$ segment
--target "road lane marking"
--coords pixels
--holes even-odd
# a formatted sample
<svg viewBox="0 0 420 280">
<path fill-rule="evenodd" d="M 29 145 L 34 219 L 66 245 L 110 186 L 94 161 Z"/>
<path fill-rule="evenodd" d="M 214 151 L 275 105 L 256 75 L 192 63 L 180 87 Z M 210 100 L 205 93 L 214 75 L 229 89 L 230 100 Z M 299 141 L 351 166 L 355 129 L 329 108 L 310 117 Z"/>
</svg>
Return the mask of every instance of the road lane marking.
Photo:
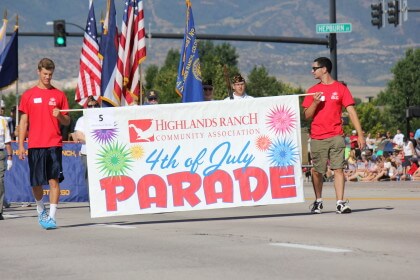
<svg viewBox="0 0 420 280">
<path fill-rule="evenodd" d="M 277 246 L 285 247 L 302 249 L 320 251 L 336 253 L 339 253 L 352 252 L 352 250 L 346 249 L 336 248 L 328 247 L 314 246 L 302 244 L 284 243 L 270 243 L 270 245 Z"/>
<path fill-rule="evenodd" d="M 6 218 L 17 218 L 24 217 L 22 215 L 8 214 L 3 213 L 3 216 Z"/>
<path fill-rule="evenodd" d="M 119 225 L 107 224 L 94 224 L 96 225 L 92 225 L 95 226 L 108 227 L 112 228 L 125 229 L 136 229 L 136 227 L 134 226 Z"/>
</svg>

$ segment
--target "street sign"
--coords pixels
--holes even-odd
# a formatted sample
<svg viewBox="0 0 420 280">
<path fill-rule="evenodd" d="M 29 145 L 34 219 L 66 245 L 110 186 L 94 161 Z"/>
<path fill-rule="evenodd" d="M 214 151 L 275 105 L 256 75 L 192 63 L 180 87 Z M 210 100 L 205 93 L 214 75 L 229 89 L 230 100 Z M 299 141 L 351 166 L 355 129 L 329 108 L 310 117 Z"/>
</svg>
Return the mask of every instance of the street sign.
<svg viewBox="0 0 420 280">
<path fill-rule="evenodd" d="M 328 23 L 326 24 L 316 24 L 316 33 L 348 33 L 352 31 L 352 24 L 350 23 Z"/>
<path fill-rule="evenodd" d="M 407 4 L 408 6 L 407 0 L 403 0 L 402 5 L 401 11 L 403 16 L 403 21 L 407 21 L 408 19 L 408 8 Z"/>
</svg>

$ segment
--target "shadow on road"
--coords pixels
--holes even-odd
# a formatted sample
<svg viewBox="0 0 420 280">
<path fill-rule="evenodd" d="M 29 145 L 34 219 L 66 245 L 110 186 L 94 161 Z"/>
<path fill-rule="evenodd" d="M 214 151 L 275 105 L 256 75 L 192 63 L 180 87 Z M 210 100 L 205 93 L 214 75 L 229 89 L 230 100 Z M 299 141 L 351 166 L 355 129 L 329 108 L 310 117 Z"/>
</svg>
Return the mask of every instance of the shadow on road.
<svg viewBox="0 0 420 280">
<path fill-rule="evenodd" d="M 180 223 L 201 222 L 221 221 L 226 220 L 232 220 L 255 219 L 280 218 L 281 217 L 289 217 L 308 216 L 313 214 L 306 212 L 304 213 L 291 213 L 283 214 L 261 215 L 233 216 L 224 217 L 208 218 L 184 219 L 157 220 L 148 221 L 130 222 L 125 221 L 117 222 L 110 222 L 106 223 L 102 222 L 94 223 L 87 223 L 70 225 L 64 226 L 59 226 L 62 228 L 68 228 L 89 226 L 100 225 L 122 225 L 126 226 L 154 224 Z M 383 210 L 393 210 L 393 207 L 378 207 L 374 208 L 356 209 L 352 211 L 354 213 L 370 211 Z M 333 210 L 329 212 L 324 212 L 324 214 L 335 213 Z M 166 214 L 164 213 L 158 213 L 161 214 Z"/>
</svg>

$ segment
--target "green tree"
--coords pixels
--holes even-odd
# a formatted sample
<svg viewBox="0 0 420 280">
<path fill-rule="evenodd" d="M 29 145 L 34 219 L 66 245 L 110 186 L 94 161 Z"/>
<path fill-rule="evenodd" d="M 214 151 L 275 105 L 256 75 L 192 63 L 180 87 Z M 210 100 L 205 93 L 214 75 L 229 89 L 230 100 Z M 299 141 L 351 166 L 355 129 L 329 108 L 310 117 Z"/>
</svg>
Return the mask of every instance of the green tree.
<svg viewBox="0 0 420 280">
<path fill-rule="evenodd" d="M 377 96 L 376 104 L 384 107 L 384 115 L 393 116 L 388 129 L 396 130 L 394 129 L 399 128 L 405 132 L 406 114 L 407 105 L 412 106 L 420 104 L 420 54 L 420 48 L 415 49 L 409 49 L 407 50 L 404 58 L 397 62 L 391 71 L 394 75 L 393 79 L 389 81 L 386 89 Z M 420 118 L 415 119 L 411 119 L 410 123 L 411 131 L 420 127 Z"/>
<path fill-rule="evenodd" d="M 251 95 L 255 97 L 272 96 L 294 94 L 302 92 L 300 89 L 296 89 L 291 86 L 279 81 L 273 76 L 269 76 L 267 69 L 263 66 L 257 67 L 255 65 L 248 76 L 247 87 L 247 92 Z"/>
<path fill-rule="evenodd" d="M 179 51 L 174 49 L 170 49 L 167 54 L 166 58 L 162 67 L 163 68 L 168 68 L 175 69 L 175 72 L 177 72 L 180 58 L 180 55 Z"/>
<path fill-rule="evenodd" d="M 237 65 L 238 64 L 237 60 L 239 56 L 236 52 L 236 49 L 228 43 L 224 43 L 216 46 L 212 41 L 200 41 L 198 45 L 202 77 L 203 81 L 212 80 L 214 88 L 214 99 L 218 100 L 226 98 L 228 96 L 228 92 L 231 91 L 230 80 L 234 73 L 239 72 Z"/>
<path fill-rule="evenodd" d="M 17 105 L 17 97 L 15 94 L 11 93 L 10 93 L 6 95 L 2 95 L 1 99 L 2 99 L 5 105 L 5 116 L 10 116 L 10 111 L 12 107 Z"/>
<path fill-rule="evenodd" d="M 153 64 L 148 66 L 146 70 L 145 81 L 145 89 L 148 90 L 152 89 L 156 90 L 160 93 L 159 100 L 160 98 L 159 104 L 176 103 L 180 101 L 180 96 L 176 93 L 175 88 L 176 80 L 177 76 L 177 72 L 180 56 L 179 51 L 172 49 L 170 49 L 167 54 L 164 63 L 161 68 Z"/>
<path fill-rule="evenodd" d="M 378 132 L 382 133 L 385 131 L 391 120 L 392 119 L 385 115 L 379 108 L 372 103 L 361 103 L 356 106 L 356 110 L 363 129 L 366 133 L 370 133 L 373 135 Z M 350 121 L 350 125 L 343 127 L 346 133 L 350 134 L 354 128 Z"/>
<path fill-rule="evenodd" d="M 179 96 L 175 91 L 175 87 L 177 76 L 177 71 L 173 69 L 168 67 L 160 68 L 158 75 L 156 76 L 154 89 L 160 93 L 159 99 L 160 99 L 159 103 L 162 104 L 173 103 L 177 103 L 181 100 Z"/>
<path fill-rule="evenodd" d="M 232 90 L 230 81 L 234 74 L 239 73 L 238 64 L 238 60 L 239 56 L 236 52 L 236 48 L 227 43 L 216 45 L 211 41 L 200 41 L 198 45 L 201 69 L 202 79 L 204 81 L 211 79 L 214 87 L 214 99 L 219 100 L 228 97 L 228 92 Z M 150 65 L 146 70 L 146 89 L 153 89 L 158 90 L 161 94 L 160 99 L 160 103 L 169 103 L 180 102 L 180 97 L 176 94 L 175 89 L 176 80 L 179 61 L 180 56 L 179 51 L 171 49 L 168 53 L 165 60 L 164 65 L 160 68 L 155 65 Z M 262 66 L 260 67 L 255 67 L 248 76 L 247 83 L 247 92 L 255 97 L 279 95 L 282 94 L 294 94 L 303 93 L 302 88 L 293 88 L 292 86 L 277 80 L 274 76 L 270 76 L 266 68 Z"/>
<path fill-rule="evenodd" d="M 200 42 L 198 47 L 201 67 L 202 79 L 207 80 L 211 79 L 214 86 L 214 95 L 215 99 L 222 99 L 226 97 L 228 91 L 226 79 L 229 79 L 229 73 L 238 73 L 237 64 L 238 55 L 236 53 L 236 49 L 229 44 L 225 43 L 220 45 L 215 46 L 213 42 L 210 41 Z M 163 65 L 160 69 L 157 65 L 150 65 L 146 70 L 146 74 L 145 78 L 146 82 L 146 89 L 154 89 L 160 92 L 160 103 L 173 103 L 180 102 L 181 100 L 180 96 L 176 93 L 175 88 L 180 55 L 178 50 L 171 49 L 168 52 Z M 227 70 L 227 75 L 224 70 L 225 65 Z"/>
<path fill-rule="evenodd" d="M 159 71 L 159 67 L 155 65 L 151 65 L 146 69 L 145 78 L 146 83 L 145 85 L 145 89 L 148 90 L 154 89 L 155 85 L 155 80 L 157 76 Z"/>
</svg>

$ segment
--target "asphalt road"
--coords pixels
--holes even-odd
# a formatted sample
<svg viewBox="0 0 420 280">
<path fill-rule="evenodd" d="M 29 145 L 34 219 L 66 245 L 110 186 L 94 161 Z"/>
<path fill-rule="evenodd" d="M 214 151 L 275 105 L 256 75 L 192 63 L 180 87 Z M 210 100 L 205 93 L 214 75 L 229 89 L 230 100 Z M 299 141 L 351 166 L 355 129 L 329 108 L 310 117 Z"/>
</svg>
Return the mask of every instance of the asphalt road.
<svg viewBox="0 0 420 280">
<path fill-rule="evenodd" d="M 354 213 L 343 215 L 335 214 L 335 201 L 332 183 L 326 183 L 324 191 L 324 213 L 320 215 L 311 215 L 308 208 L 314 198 L 311 186 L 305 182 L 305 203 L 251 207 L 217 210 L 181 212 L 91 219 L 87 203 L 62 203 L 57 213 L 58 230 L 44 231 L 37 223 L 35 207 L 22 208 L 19 203 L 4 211 L 5 220 L 0 222 L 0 279 L 194 279 L 387 279 L 420 279 L 420 182 L 382 182 L 377 183 L 348 183 L 345 191 Z"/>
</svg>

